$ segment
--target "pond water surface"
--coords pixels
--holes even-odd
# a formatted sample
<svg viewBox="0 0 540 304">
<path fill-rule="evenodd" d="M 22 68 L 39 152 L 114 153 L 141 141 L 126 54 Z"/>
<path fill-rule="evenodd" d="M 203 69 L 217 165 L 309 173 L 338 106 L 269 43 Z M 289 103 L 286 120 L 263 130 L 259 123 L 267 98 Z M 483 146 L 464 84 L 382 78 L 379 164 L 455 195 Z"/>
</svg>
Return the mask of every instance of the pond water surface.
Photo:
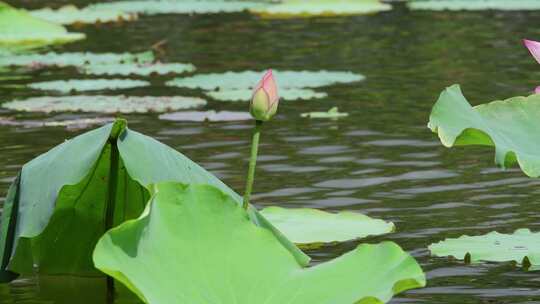
<svg viewBox="0 0 540 304">
<path fill-rule="evenodd" d="M 460 83 L 466 95 L 473 104 L 529 93 L 540 81 L 540 68 L 520 43 L 521 38 L 540 38 L 540 12 L 412 12 L 401 6 L 391 11 L 367 16 L 276 20 L 264 19 L 245 13 L 206 15 L 158 15 L 119 25 L 92 25 L 75 28 L 89 35 L 86 41 L 56 48 L 57 51 L 134 52 L 147 50 L 152 44 L 164 39 L 169 43 L 163 61 L 194 63 L 200 73 L 253 70 L 261 70 L 270 67 L 283 70 L 346 70 L 367 76 L 364 82 L 326 87 L 329 97 L 314 101 L 282 102 L 278 116 L 265 128 L 256 180 L 254 203 L 258 206 L 310 207 L 333 211 L 354 210 L 395 222 L 397 233 L 363 240 L 367 242 L 395 241 L 417 258 L 428 276 L 428 286 L 398 295 L 390 303 L 540 303 L 540 272 L 526 271 L 511 263 L 467 265 L 459 261 L 430 257 L 427 245 L 445 238 L 491 231 L 510 232 L 518 228 L 539 229 L 540 182 L 526 177 L 516 169 L 503 172 L 494 166 L 492 150 L 487 148 L 445 149 L 426 126 L 431 108 L 442 89 L 454 83 Z M 131 128 L 152 136 L 177 149 L 215 174 L 235 190 L 242 193 L 249 149 L 251 122 L 189 123 L 161 121 L 156 114 L 125 115 Z M 23 278 L 9 285 L 0 285 L 0 303 L 107 303 L 104 279 L 54 278 Z M 43 152 L 84 130 L 70 131 L 60 127 L 34 128 L 0 126 L 0 196 L 4 196 L 9 185 L 23 164 Z M 163 86 L 171 77 L 152 77 L 152 86 L 123 92 L 132 95 L 194 95 L 193 91 Z M 10 81 L 10 85 L 49 80 L 80 78 L 74 69 L 51 69 L 32 73 L 29 80 Z M 299 119 L 301 112 L 328 110 L 333 105 L 351 115 L 337 121 Z M 310 252 L 316 262 L 325 261 L 354 248 L 357 241 Z M 0 87 L 0 104 L 13 99 L 44 94 L 16 86 Z M 248 104 L 210 101 L 206 109 L 246 111 Z M 130 294 L 122 290 L 113 303 L 139 303 Z M 12 1 L 17 6 L 40 7 L 46 4 L 42 1 Z M 20 119 L 39 120 L 49 116 L 38 114 L 17 114 Z M 61 117 L 78 117 L 78 114 L 55 114 Z M 0 110 L 0 115 L 15 115 L 7 110 Z"/>
</svg>

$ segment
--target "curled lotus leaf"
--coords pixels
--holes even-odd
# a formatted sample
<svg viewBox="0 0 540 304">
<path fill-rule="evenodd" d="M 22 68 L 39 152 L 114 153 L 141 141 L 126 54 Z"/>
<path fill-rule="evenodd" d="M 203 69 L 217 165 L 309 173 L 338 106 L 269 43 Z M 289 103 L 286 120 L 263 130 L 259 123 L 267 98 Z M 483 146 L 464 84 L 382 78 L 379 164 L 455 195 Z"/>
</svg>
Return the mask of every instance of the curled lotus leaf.
<svg viewBox="0 0 540 304">
<path fill-rule="evenodd" d="M 234 89 L 230 90 L 205 91 L 205 94 L 213 99 L 221 101 L 250 101 L 253 93 L 252 89 Z M 323 92 L 317 92 L 313 90 L 309 89 L 286 88 L 279 91 L 280 99 L 287 100 L 303 100 L 318 99 L 327 97 L 327 94 Z"/>
<path fill-rule="evenodd" d="M 103 23 L 123 21 L 132 21 L 137 19 L 137 15 L 134 14 L 111 10 L 103 10 L 88 8 L 80 9 L 73 5 L 67 5 L 57 9 L 45 8 L 37 10 L 29 11 L 32 16 L 58 24 L 82 24 Z"/>
<path fill-rule="evenodd" d="M 317 118 L 334 119 L 341 118 L 349 116 L 349 114 L 348 113 L 340 112 L 339 111 L 337 107 L 332 108 L 326 112 L 313 112 L 303 113 L 302 112 L 301 117 L 308 118 Z"/>
<path fill-rule="evenodd" d="M 79 80 L 63 80 L 32 83 L 27 86 L 33 89 L 48 91 L 56 91 L 64 93 L 75 92 L 82 92 L 100 90 L 109 90 L 126 89 L 149 86 L 149 82 L 141 80 L 125 79 L 81 79 Z"/>
<path fill-rule="evenodd" d="M 201 89 L 209 91 L 214 90 L 222 90 L 249 89 L 256 85 L 261 76 L 265 72 L 249 71 L 242 72 L 229 72 L 221 73 L 199 74 L 191 77 L 179 78 L 167 82 L 167 85 L 172 86 L 195 89 Z M 327 86 L 335 84 L 356 82 L 364 80 L 364 76 L 350 72 L 330 71 L 278 71 L 274 70 L 273 73 L 278 81 L 279 89 L 296 88 L 315 88 Z"/>
<path fill-rule="evenodd" d="M 528 229 L 519 229 L 511 234 L 504 234 L 496 232 L 491 232 L 485 235 L 471 236 L 464 235 L 458 238 L 449 239 L 430 245 L 429 248 L 433 255 L 441 257 L 449 256 L 469 262 L 489 261 L 490 262 L 505 262 L 514 261 L 525 266 L 540 266 L 540 232 L 532 232 Z"/>
<path fill-rule="evenodd" d="M 146 0 L 144 1 L 136 0 L 134 1 L 127 1 L 107 2 L 90 5 L 89 8 L 122 11 L 128 13 L 137 13 L 149 15 L 164 14 L 200 14 L 223 13 L 241 12 L 246 10 L 264 6 L 263 3 L 244 1 L 229 1 L 195 0 Z"/>
<path fill-rule="evenodd" d="M 229 121 L 234 121 L 253 120 L 252 116 L 247 112 L 243 112 L 221 111 L 217 112 L 212 110 L 210 111 L 185 111 L 170 113 L 163 114 L 158 117 L 163 120 L 176 121 L 188 121 L 197 122 L 208 121 L 212 122 Z"/>
<path fill-rule="evenodd" d="M 327 212 L 315 209 L 305 208 L 292 208 L 268 207 L 261 210 L 261 214 L 271 222 L 293 242 L 302 248 L 306 248 L 315 247 L 321 244 L 329 244 L 354 240 L 362 238 L 390 233 L 394 231 L 395 227 L 393 223 L 377 219 L 358 213 L 345 211 L 336 213 Z"/>
<path fill-rule="evenodd" d="M 149 50 L 148 52 L 134 53 L 102 53 L 100 54 L 84 52 L 64 53 L 57 53 L 53 52 L 42 54 L 0 54 L 0 66 L 18 66 L 35 67 L 35 68 L 52 66 L 63 67 L 71 66 L 80 67 L 87 65 L 110 65 L 120 63 L 128 64 L 133 63 L 150 63 L 154 61 L 154 54 Z"/>
<path fill-rule="evenodd" d="M 321 304 L 386 303 L 396 293 L 425 285 L 425 277 L 417 262 L 394 243 L 386 242 L 376 245 L 362 245 L 336 259 L 311 267 L 302 266 L 268 229 L 259 227 L 250 222 L 248 214 L 231 196 L 212 186 L 206 185 L 186 185 L 175 183 L 161 183 L 153 186 L 153 196 L 140 218 L 128 221 L 109 231 L 102 237 L 96 246 L 93 257 L 96 267 L 121 282 L 136 294 L 146 303 L 226 303 L 249 304 L 257 303 L 276 304 Z"/>
<path fill-rule="evenodd" d="M 442 92 L 431 113 L 428 126 L 433 132 L 437 133 L 443 145 L 447 147 L 469 145 L 482 145 L 495 147 L 495 163 L 504 168 L 517 163 L 525 174 L 531 177 L 540 177 L 540 132 L 538 132 L 540 125 L 538 118 L 540 114 L 540 94 L 534 94 L 527 97 L 515 97 L 505 100 L 492 102 L 472 107 L 463 95 L 458 85 L 453 85 Z"/>
<path fill-rule="evenodd" d="M 51 113 L 52 112 L 89 112 L 112 113 L 144 113 L 153 112 L 160 113 L 201 107 L 206 105 L 206 101 L 200 98 L 179 96 L 167 97 L 163 96 L 159 97 L 149 96 L 140 97 L 136 96 L 123 96 L 125 95 L 111 96 L 98 95 L 94 96 L 79 95 L 77 96 L 54 96 L 34 97 L 23 100 L 18 100 L 12 101 L 2 104 L 2 107 L 9 109 L 18 111 Z"/>
<path fill-rule="evenodd" d="M 46 21 L 32 16 L 25 11 L 14 8 L 4 2 L 0 2 L 0 47 L 9 48 L 32 48 L 52 44 L 59 44 L 71 42 L 84 39 L 85 35 L 81 33 L 69 33 L 63 26 Z"/>
<path fill-rule="evenodd" d="M 412 9 L 419 10 L 430 10 L 437 11 L 448 10 L 452 11 L 469 10 L 507 10 L 511 11 L 515 10 L 519 10 L 523 11 L 528 10 L 540 10 L 540 2 L 533 0 L 515 0 L 511 1 L 503 0 L 415 0 L 408 2 L 408 6 Z"/>
<path fill-rule="evenodd" d="M 83 68 L 84 73 L 95 75 L 136 75 L 147 76 L 153 74 L 161 75 L 172 74 L 180 74 L 195 71 L 195 66 L 191 64 L 181 63 L 163 63 L 157 62 L 155 63 L 147 63 L 139 64 L 135 63 L 127 64 L 117 63 L 119 64 L 95 65 L 88 65 Z"/>
<path fill-rule="evenodd" d="M 267 17 L 276 18 L 285 17 L 300 17 L 323 16 L 352 15 L 371 14 L 391 10 L 392 6 L 388 4 L 382 3 L 378 0 L 285 0 L 277 4 L 256 8 L 250 9 L 251 12 Z"/>
<path fill-rule="evenodd" d="M 219 188 L 241 207 L 242 198 L 213 175 L 177 151 L 149 137 L 127 128 L 125 120 L 118 120 L 113 124 L 108 124 L 68 140 L 25 164 L 7 194 L 0 222 L 0 282 L 12 280 L 19 274 L 67 274 L 91 276 L 100 275 L 92 262 L 92 252 L 99 238 L 110 228 L 141 215 L 150 196 L 151 185 L 165 181 L 176 181 L 185 184 L 204 184 Z M 251 206 L 247 216 L 255 225 L 267 228 L 297 262 L 306 266 L 310 259 L 291 243 Z"/>
</svg>

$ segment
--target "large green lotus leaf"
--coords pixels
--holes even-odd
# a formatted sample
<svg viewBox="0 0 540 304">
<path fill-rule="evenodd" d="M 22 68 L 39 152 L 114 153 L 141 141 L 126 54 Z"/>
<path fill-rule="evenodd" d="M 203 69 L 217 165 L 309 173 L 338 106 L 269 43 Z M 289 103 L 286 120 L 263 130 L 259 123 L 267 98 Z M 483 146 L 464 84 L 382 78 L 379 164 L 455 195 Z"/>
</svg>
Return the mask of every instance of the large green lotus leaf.
<svg viewBox="0 0 540 304">
<path fill-rule="evenodd" d="M 361 238 L 389 233 L 394 231 L 395 227 L 392 222 L 388 222 L 378 219 L 374 219 L 362 214 L 353 212 L 346 212 L 332 213 L 314 209 L 305 208 L 293 209 L 277 207 L 267 207 L 259 212 L 274 225 L 279 230 L 287 236 L 289 240 L 301 247 L 314 247 L 326 243 L 328 244 L 348 241 Z"/>
<path fill-rule="evenodd" d="M 151 63 L 155 60 L 153 53 L 149 51 L 150 52 L 134 53 L 103 53 L 99 54 L 89 53 L 58 53 L 52 52 L 44 54 L 21 54 L 17 55 L 8 53 L 4 54 L 0 54 L 0 66 L 26 66 L 30 67 L 51 66 L 65 67 L 68 66 L 82 67 L 86 65 L 111 65 L 121 63 L 129 64 L 132 63 Z"/>
<path fill-rule="evenodd" d="M 242 198 L 210 173 L 175 150 L 149 137 L 128 129 L 120 119 L 114 125 L 110 124 L 83 134 L 65 142 L 24 165 L 18 178 L 11 187 L 5 202 L 0 223 L 0 281 L 11 280 L 18 273 L 97 275 L 91 259 L 91 253 L 97 241 L 107 229 L 140 215 L 149 197 L 147 188 L 152 184 L 164 181 L 177 181 L 186 184 L 196 183 L 212 185 L 229 194 L 240 206 Z M 257 225 L 270 229 L 285 247 L 305 266 L 310 259 L 285 238 L 251 206 L 249 212 L 250 220 Z"/>
<path fill-rule="evenodd" d="M 296 17 L 325 16 L 348 15 L 353 15 L 368 14 L 391 10 L 392 6 L 388 4 L 385 4 L 378 0 L 285 0 L 278 4 L 257 8 L 250 9 L 250 11 L 268 17 Z"/>
<path fill-rule="evenodd" d="M 432 10 L 436 11 L 445 10 L 540 10 L 540 2 L 536 0 L 514 0 L 510 1 L 506 0 L 425 0 L 427 1 L 419 0 L 409 1 L 408 5 L 411 9 L 424 10 Z"/>
<path fill-rule="evenodd" d="M 437 102 L 432 109 L 428 126 L 432 131 L 437 133 L 442 143 L 447 147 L 463 145 L 480 145 L 495 146 L 495 162 L 503 168 L 517 162 L 525 174 L 531 177 L 540 177 L 540 135 L 538 131 L 540 124 L 538 120 L 540 113 L 540 95 L 536 94 L 526 97 L 516 97 L 501 101 L 497 101 L 473 107 L 468 102 L 463 95 L 459 86 L 455 84 L 442 92 Z"/>
<path fill-rule="evenodd" d="M 25 11 L 16 9 L 3 2 L 0 2 L 0 47 L 15 47 L 19 46 L 32 47 L 37 47 L 50 44 L 60 44 L 84 39 L 85 35 L 81 33 L 69 33 L 63 26 L 45 21 L 32 16 Z"/>
<path fill-rule="evenodd" d="M 120 64 L 94 65 L 88 65 L 83 68 L 84 73 L 95 75 L 136 75 L 147 76 L 153 74 L 161 75 L 172 74 L 180 74 L 195 71 L 195 66 L 191 64 L 179 63 L 158 63 L 134 64 Z"/>
<path fill-rule="evenodd" d="M 49 127 L 65 127 L 69 130 L 73 130 L 84 129 L 94 125 L 100 125 L 114 121 L 114 118 L 109 117 L 89 118 L 62 119 L 60 120 L 53 119 L 41 120 L 18 120 L 11 117 L 0 116 L 0 126 L 12 126 L 32 128 Z"/>
<path fill-rule="evenodd" d="M 342 112 L 339 112 L 338 107 L 334 107 L 332 108 L 326 112 L 311 112 L 303 113 L 302 112 L 301 117 L 308 118 L 318 118 L 331 119 L 335 119 L 339 118 L 346 117 L 350 114 Z"/>
<path fill-rule="evenodd" d="M 208 111 L 185 111 L 170 113 L 163 114 L 158 117 L 163 120 L 176 121 L 190 121 L 197 122 L 208 121 L 212 122 L 227 121 L 234 121 L 253 120 L 252 116 L 247 112 L 242 112 L 222 111 L 218 112 L 212 110 Z"/>
<path fill-rule="evenodd" d="M 82 92 L 100 90 L 107 90 L 128 89 L 132 88 L 150 86 L 149 82 L 141 80 L 125 79 L 82 79 L 80 80 L 63 80 L 32 83 L 28 85 L 28 87 L 39 90 L 52 91 L 56 91 L 64 93 L 75 92 Z"/>
<path fill-rule="evenodd" d="M 51 113 L 52 112 L 88 112 L 111 113 L 143 113 L 154 112 L 159 113 L 201 107 L 206 105 L 206 101 L 200 98 L 176 96 L 170 97 L 158 97 L 148 96 L 144 97 L 119 95 L 115 96 L 94 95 L 96 96 L 79 95 L 77 96 L 54 96 L 34 97 L 23 100 L 18 100 L 12 101 L 2 104 L 2 107 L 9 109 L 18 111 Z"/>
<path fill-rule="evenodd" d="M 540 232 L 533 233 L 528 229 L 518 229 L 512 234 L 503 234 L 496 232 L 491 232 L 485 235 L 475 236 L 469 236 L 465 235 L 455 239 L 449 239 L 430 245 L 429 248 L 433 255 L 442 257 L 445 256 L 452 256 L 458 259 L 463 259 L 472 262 L 484 261 L 497 262 L 502 262 L 513 261 L 527 265 L 540 266 Z"/>
<path fill-rule="evenodd" d="M 237 201 L 218 189 L 207 185 L 185 185 L 174 183 L 154 184 L 154 194 L 144 213 L 137 219 L 128 221 L 105 234 L 96 245 L 93 258 L 97 268 L 123 283 L 147 303 L 214 303 L 319 304 L 385 303 L 396 293 L 426 285 L 424 275 L 415 260 L 394 243 L 386 242 L 379 245 L 362 245 L 337 259 L 309 268 L 300 265 L 269 230 L 254 225 Z"/>
<path fill-rule="evenodd" d="M 101 23 L 136 20 L 138 15 L 134 14 L 126 13 L 120 11 L 96 9 L 89 8 L 79 9 L 73 5 L 66 5 L 56 10 L 49 8 L 45 8 L 37 10 L 29 11 L 32 16 L 58 24 Z"/>
<path fill-rule="evenodd" d="M 154 0 L 136 1 L 123 1 L 103 3 L 96 4 L 89 6 L 89 8 L 121 11 L 128 13 L 137 13 L 150 15 L 163 14 L 198 14 L 221 13 L 226 13 L 239 12 L 258 7 L 264 6 L 264 4 L 255 2 L 243 1 L 213 1 L 205 0 L 192 1 L 180 0 Z"/>
<path fill-rule="evenodd" d="M 250 101 L 253 93 L 253 89 L 234 89 L 230 90 L 226 90 L 210 91 L 205 92 L 206 95 L 216 100 L 225 101 Z M 279 91 L 280 99 L 287 100 L 301 100 L 318 99 L 327 97 L 326 93 L 319 92 L 309 89 L 286 88 Z"/>
<path fill-rule="evenodd" d="M 229 72 L 221 73 L 199 74 L 191 77 L 181 78 L 177 78 L 168 82 L 167 85 L 172 86 L 189 88 L 193 89 L 214 90 L 220 89 L 221 90 L 249 89 L 256 85 L 263 72 L 248 71 L 242 72 Z M 279 86 L 284 89 L 291 88 L 314 88 L 332 85 L 332 84 L 358 82 L 366 78 L 364 76 L 350 72 L 314 71 L 274 71 L 274 75 L 278 81 Z"/>
</svg>

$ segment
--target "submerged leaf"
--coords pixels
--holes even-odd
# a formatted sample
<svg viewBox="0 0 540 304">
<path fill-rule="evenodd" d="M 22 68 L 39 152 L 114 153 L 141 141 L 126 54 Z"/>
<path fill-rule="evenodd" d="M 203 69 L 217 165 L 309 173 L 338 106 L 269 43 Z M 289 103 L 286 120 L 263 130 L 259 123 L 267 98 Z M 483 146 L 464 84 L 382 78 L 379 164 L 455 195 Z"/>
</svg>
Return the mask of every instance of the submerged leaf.
<svg viewBox="0 0 540 304">
<path fill-rule="evenodd" d="M 433 132 L 437 133 L 442 143 L 447 147 L 466 145 L 483 145 L 495 147 L 495 162 L 503 168 L 507 167 L 517 162 L 525 174 L 531 177 L 540 177 L 540 132 L 538 132 L 540 125 L 538 118 L 540 114 L 540 95 L 536 94 L 526 97 L 516 97 L 501 101 L 497 101 L 473 107 L 468 102 L 463 95 L 459 86 L 455 84 L 442 92 L 437 102 L 432 109 L 428 126 Z"/>
<path fill-rule="evenodd" d="M 375 13 L 383 11 L 387 11 L 392 9 L 391 5 L 382 3 L 378 0 L 285 0 L 280 3 L 259 8 L 250 9 L 250 11 L 268 17 L 295 17 L 299 16 L 303 17 L 318 16 L 354 15 Z"/>
<path fill-rule="evenodd" d="M 269 230 L 255 226 L 240 205 L 226 193 L 207 185 L 185 185 L 173 183 L 154 184 L 154 194 L 144 213 L 137 219 L 129 221 L 106 233 L 97 244 L 93 256 L 96 267 L 123 283 L 147 303 L 226 303 L 249 304 L 257 303 L 276 304 L 288 303 L 293 304 L 351 304 L 363 301 L 377 303 L 387 302 L 396 293 L 425 285 L 425 276 L 415 260 L 394 243 L 386 242 L 379 245 L 362 245 L 337 259 L 306 269 L 296 261 Z"/>
<path fill-rule="evenodd" d="M 66 5 L 56 10 L 49 8 L 45 8 L 37 10 L 29 11 L 30 14 L 35 17 L 59 24 L 91 23 L 101 23 L 136 20 L 138 15 L 134 14 L 126 13 L 120 11 L 96 9 L 89 8 L 79 9 L 73 5 Z"/>
<path fill-rule="evenodd" d="M 254 90 L 248 89 L 234 89 L 232 90 L 227 90 L 209 91 L 205 92 L 206 95 L 216 100 L 225 101 L 250 101 Z M 309 89 L 286 88 L 279 91 L 280 99 L 287 100 L 301 100 L 318 99 L 327 97 L 326 93 L 317 92 L 313 90 Z"/>
<path fill-rule="evenodd" d="M 150 52 L 134 53 L 103 53 L 99 54 L 89 53 L 57 53 L 53 52 L 44 54 L 20 54 L 22 55 L 4 54 L 0 54 L 0 66 L 26 66 L 30 67 L 51 66 L 65 67 L 68 66 L 81 67 L 87 65 L 111 65 L 119 63 L 123 63 L 127 64 L 132 63 L 150 63 L 154 61 L 154 54 Z"/>
<path fill-rule="evenodd" d="M 126 89 L 140 87 L 150 86 L 149 82 L 140 80 L 124 79 L 82 79 L 80 80 L 69 80 L 65 81 L 63 80 L 33 83 L 29 84 L 28 87 L 39 90 L 52 91 L 56 91 L 64 93 L 68 93 L 73 91 L 77 92 L 81 92 L 99 90 L 105 90 Z"/>
<path fill-rule="evenodd" d="M 192 121 L 196 122 L 207 121 L 215 122 L 222 121 L 231 121 L 252 120 L 251 115 L 247 112 L 239 112 L 223 111 L 217 112 L 212 110 L 204 112 L 200 111 L 187 111 L 171 113 L 163 114 L 159 116 L 160 119 L 174 121 Z"/>
<path fill-rule="evenodd" d="M 92 249 L 105 231 L 141 214 L 149 197 L 148 188 L 153 184 L 164 181 L 176 181 L 186 184 L 204 184 L 219 188 L 241 206 L 242 198 L 210 173 L 175 150 L 153 139 L 127 128 L 124 120 L 118 120 L 114 125 L 110 124 L 83 134 L 61 144 L 24 165 L 18 178 L 11 186 L 5 201 L 0 222 L 0 281 L 12 280 L 16 273 L 99 275 L 91 260 Z M 289 253 L 301 264 L 306 265 L 310 259 L 285 238 L 254 209 L 249 207 L 249 218 L 254 224 L 270 230 Z"/>
<path fill-rule="evenodd" d="M 540 10 L 540 2 L 536 0 L 514 0 L 510 1 L 506 0 L 416 0 L 408 2 L 408 6 L 412 9 L 423 10 L 432 10 L 436 11 L 445 10 L 519 10 Z"/>
<path fill-rule="evenodd" d="M 130 64 L 122 64 L 122 63 L 102 65 L 86 65 L 83 69 L 86 74 L 101 75 L 136 75 L 147 76 L 151 74 L 165 75 L 168 74 L 178 74 L 195 71 L 195 66 L 191 64 L 179 63 L 161 63 L 152 63 L 138 64 L 134 63 Z"/>
<path fill-rule="evenodd" d="M 326 112 L 313 112 L 303 113 L 302 112 L 301 117 L 308 118 L 324 118 L 335 119 L 343 117 L 347 117 L 349 114 L 347 113 L 339 112 L 337 107 L 334 107 L 332 108 Z"/>
<path fill-rule="evenodd" d="M 518 229 L 512 234 L 503 234 L 496 232 L 491 232 L 485 235 L 475 236 L 469 236 L 465 235 L 455 239 L 449 239 L 430 245 L 429 248 L 433 255 L 441 257 L 446 256 L 452 256 L 458 259 L 464 259 L 473 262 L 483 261 L 500 262 L 513 261 L 527 265 L 540 266 L 540 232 L 533 233 L 528 229 Z"/>
<path fill-rule="evenodd" d="M 302 247 L 312 247 L 319 244 L 330 243 L 343 242 L 361 238 L 389 233 L 394 231 L 395 227 L 393 223 L 371 218 L 360 213 L 348 212 L 330 213 L 315 209 L 304 208 L 298 209 L 290 209 L 278 207 L 267 207 L 259 212 L 266 218 L 291 241 Z"/>
<path fill-rule="evenodd" d="M 150 15 L 163 14 L 196 14 L 223 13 L 239 12 L 258 7 L 264 6 L 264 4 L 255 2 L 243 1 L 222 1 L 200 0 L 149 0 L 143 1 L 133 0 L 131 1 L 120 1 L 116 2 L 100 3 L 89 6 L 89 8 L 121 11 L 129 13 L 137 13 Z"/>
<path fill-rule="evenodd" d="M 32 16 L 23 10 L 19 10 L 12 7 L 5 3 L 0 1 L 0 47 L 37 47 L 52 44 L 59 44 L 71 42 L 84 39 L 85 35 L 81 33 L 69 33 L 63 26 L 39 19 Z"/>
<path fill-rule="evenodd" d="M 172 97 L 158 97 L 148 96 L 144 97 L 132 96 L 106 96 L 102 95 L 92 96 L 80 95 L 78 96 L 56 96 L 34 97 L 23 100 L 16 100 L 2 104 L 2 107 L 9 109 L 18 111 L 37 112 L 46 112 L 44 113 L 69 111 L 70 112 L 90 112 L 113 113 L 129 113 L 166 112 L 201 107 L 206 105 L 206 101 L 200 98 L 176 96 Z"/>
</svg>

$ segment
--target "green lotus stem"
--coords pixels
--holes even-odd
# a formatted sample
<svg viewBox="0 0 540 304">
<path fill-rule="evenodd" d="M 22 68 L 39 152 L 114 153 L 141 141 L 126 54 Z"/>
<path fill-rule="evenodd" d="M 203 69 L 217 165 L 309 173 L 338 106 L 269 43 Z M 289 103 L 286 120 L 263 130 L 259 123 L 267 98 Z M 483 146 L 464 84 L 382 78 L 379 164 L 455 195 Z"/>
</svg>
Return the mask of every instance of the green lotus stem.
<svg viewBox="0 0 540 304">
<path fill-rule="evenodd" d="M 243 209 L 247 210 L 249 203 L 255 176 L 255 170 L 258 152 L 258 148 L 259 142 L 263 121 L 257 120 L 255 122 L 255 127 L 253 133 L 251 151 L 247 178 L 245 191 L 243 199 Z"/>
</svg>

